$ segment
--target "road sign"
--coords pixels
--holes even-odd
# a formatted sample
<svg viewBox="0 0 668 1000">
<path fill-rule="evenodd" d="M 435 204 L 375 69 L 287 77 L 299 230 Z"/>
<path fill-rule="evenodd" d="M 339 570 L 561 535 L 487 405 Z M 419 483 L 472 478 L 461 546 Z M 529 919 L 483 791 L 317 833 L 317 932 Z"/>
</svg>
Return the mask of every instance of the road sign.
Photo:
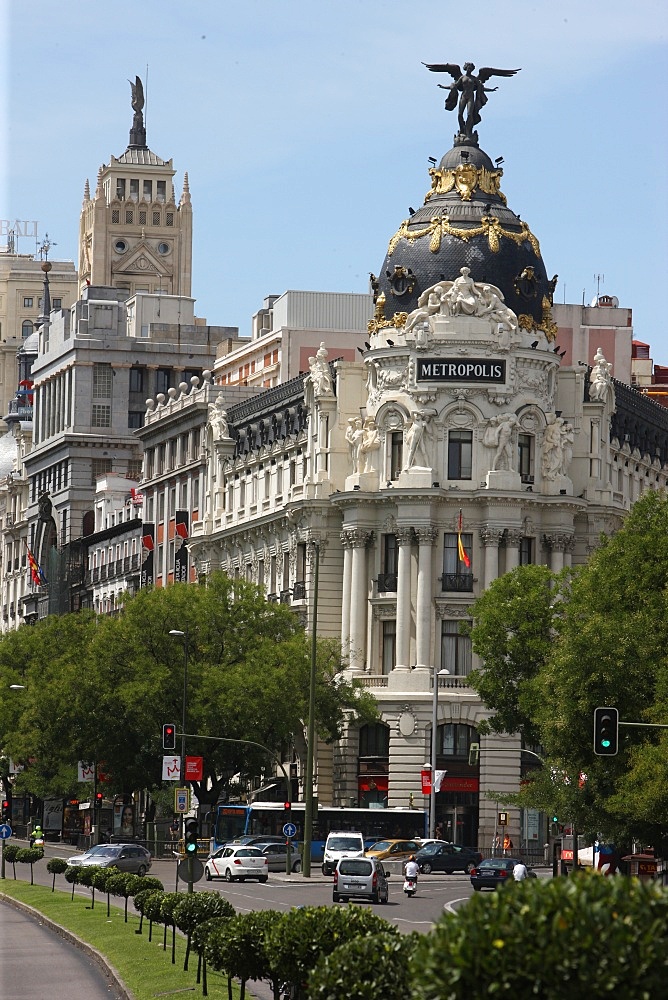
<svg viewBox="0 0 668 1000">
<path fill-rule="evenodd" d="M 289 822 L 284 824 L 282 831 L 286 838 L 293 838 L 296 834 L 297 830 L 294 823 Z"/>
<path fill-rule="evenodd" d="M 508 823 L 508 816 L 507 812 L 498 812 L 498 826 L 506 826 Z"/>
<path fill-rule="evenodd" d="M 12 828 L 8 823 L 4 823 L 0 825 L 0 839 L 4 840 L 9 839 L 12 835 Z"/>
<path fill-rule="evenodd" d="M 177 867 L 178 878 L 182 881 L 187 883 L 190 878 L 189 869 L 189 865 L 192 865 L 192 882 L 196 882 L 200 881 L 204 873 L 204 866 L 198 858 L 194 857 L 189 859 L 184 859 L 180 861 Z"/>
<path fill-rule="evenodd" d="M 189 796 L 189 788 L 174 788 L 174 813 L 184 814 L 188 812 L 190 807 Z"/>
</svg>

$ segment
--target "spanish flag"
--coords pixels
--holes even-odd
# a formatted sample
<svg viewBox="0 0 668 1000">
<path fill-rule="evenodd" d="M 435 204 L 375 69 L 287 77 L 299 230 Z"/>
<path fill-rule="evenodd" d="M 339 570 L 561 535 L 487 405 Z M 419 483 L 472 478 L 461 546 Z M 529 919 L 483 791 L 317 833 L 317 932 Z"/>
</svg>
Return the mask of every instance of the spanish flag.
<svg viewBox="0 0 668 1000">
<path fill-rule="evenodd" d="M 34 585 L 38 587 L 43 584 L 47 583 L 46 577 L 26 542 L 28 563 L 32 581 Z"/>
<path fill-rule="evenodd" d="M 459 561 L 463 562 L 468 570 L 471 566 L 471 561 L 464 547 L 462 539 L 462 510 L 460 509 L 459 514 L 457 538 L 458 555 Z"/>
</svg>

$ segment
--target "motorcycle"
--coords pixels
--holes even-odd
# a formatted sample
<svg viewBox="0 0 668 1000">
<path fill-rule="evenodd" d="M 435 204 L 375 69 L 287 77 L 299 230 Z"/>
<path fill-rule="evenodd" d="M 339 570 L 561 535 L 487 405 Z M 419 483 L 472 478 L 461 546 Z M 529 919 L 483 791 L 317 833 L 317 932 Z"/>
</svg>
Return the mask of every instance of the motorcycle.
<svg viewBox="0 0 668 1000">
<path fill-rule="evenodd" d="M 417 877 L 409 877 L 407 876 L 404 881 L 403 890 L 406 895 L 410 898 L 416 893 L 417 889 Z"/>
</svg>

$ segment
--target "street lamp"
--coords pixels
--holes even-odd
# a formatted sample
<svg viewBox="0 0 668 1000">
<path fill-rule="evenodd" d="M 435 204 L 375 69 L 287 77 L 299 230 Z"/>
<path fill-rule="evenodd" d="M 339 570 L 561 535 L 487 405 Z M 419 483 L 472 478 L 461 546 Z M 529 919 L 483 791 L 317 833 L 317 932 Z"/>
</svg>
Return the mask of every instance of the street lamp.
<svg viewBox="0 0 668 1000">
<path fill-rule="evenodd" d="M 432 720 L 431 745 L 431 761 L 430 765 L 431 771 L 430 797 L 429 816 L 429 837 L 434 839 L 435 825 L 436 766 L 437 754 L 437 719 L 438 697 L 438 677 L 450 674 L 449 670 L 444 668 L 438 671 L 434 666 L 433 673 Z"/>
<path fill-rule="evenodd" d="M 311 877 L 311 854 L 313 823 L 313 784 L 315 729 L 315 696 L 316 674 L 317 636 L 317 624 L 320 546 L 319 539 L 312 542 L 314 549 L 313 605 L 313 615 L 312 626 L 309 695 L 309 708 L 307 732 L 307 749 L 304 800 L 305 807 L 304 816 L 304 844 L 302 862 L 302 872 L 304 877 Z"/>
<path fill-rule="evenodd" d="M 168 631 L 170 636 L 183 639 L 184 655 L 184 667 L 182 709 L 181 763 L 180 774 L 182 784 L 185 778 L 187 703 L 188 654 L 189 648 L 189 639 L 188 630 L 173 630 Z M 189 853 L 187 856 L 188 874 L 188 892 L 193 892 L 193 886 L 192 857 Z M 185 840 L 184 834 L 185 830 L 185 820 L 183 812 L 181 815 L 181 837 Z"/>
</svg>

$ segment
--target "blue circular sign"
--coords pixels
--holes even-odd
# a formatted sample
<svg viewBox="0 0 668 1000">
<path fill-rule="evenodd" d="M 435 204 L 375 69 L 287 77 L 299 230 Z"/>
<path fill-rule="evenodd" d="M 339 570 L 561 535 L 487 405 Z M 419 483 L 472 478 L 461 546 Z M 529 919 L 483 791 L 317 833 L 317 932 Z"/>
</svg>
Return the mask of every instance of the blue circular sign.
<svg viewBox="0 0 668 1000">
<path fill-rule="evenodd" d="M 282 832 L 286 838 L 293 838 L 297 831 L 295 824 L 289 822 L 283 825 Z"/>
<path fill-rule="evenodd" d="M 12 835 L 12 828 L 8 823 L 4 823 L 0 825 L 0 839 L 4 840 L 10 838 Z"/>
</svg>

